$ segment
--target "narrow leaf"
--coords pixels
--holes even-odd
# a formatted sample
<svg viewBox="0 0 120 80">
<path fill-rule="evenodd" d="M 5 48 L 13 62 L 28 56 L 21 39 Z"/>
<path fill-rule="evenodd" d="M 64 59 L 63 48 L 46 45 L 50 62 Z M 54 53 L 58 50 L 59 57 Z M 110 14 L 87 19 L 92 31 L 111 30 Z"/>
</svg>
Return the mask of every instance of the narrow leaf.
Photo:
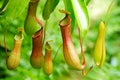
<svg viewBox="0 0 120 80">
<path fill-rule="evenodd" d="M 59 2 L 59 0 L 47 0 L 47 1 L 44 7 L 42 15 L 44 19 L 45 20 L 49 19 L 50 15 L 54 10 L 58 4 Z"/>
<path fill-rule="evenodd" d="M 89 18 L 87 8 L 84 2 L 84 0 L 69 0 L 72 2 L 72 6 L 74 11 L 75 17 L 77 21 L 77 23 L 80 28 L 82 33 L 82 37 L 84 37 L 88 29 L 89 23 Z M 68 2 L 68 4 L 69 4 L 69 3 Z"/>
</svg>

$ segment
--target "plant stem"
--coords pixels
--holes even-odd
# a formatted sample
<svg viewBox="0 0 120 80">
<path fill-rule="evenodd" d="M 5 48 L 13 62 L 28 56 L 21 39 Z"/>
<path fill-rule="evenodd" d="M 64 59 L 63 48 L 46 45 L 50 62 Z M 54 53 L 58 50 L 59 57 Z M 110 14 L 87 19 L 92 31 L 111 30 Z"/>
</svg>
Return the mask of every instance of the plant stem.
<svg viewBox="0 0 120 80">
<path fill-rule="evenodd" d="M 79 36 L 80 43 L 81 51 L 83 59 L 83 65 L 86 65 L 86 61 L 83 48 L 82 43 L 82 41 L 80 33 L 80 28 L 78 28 Z"/>
<path fill-rule="evenodd" d="M 7 65 L 8 58 L 8 54 L 6 44 L 6 37 L 8 26 L 6 26 L 4 33 L 4 44 L 6 56 L 6 63 Z"/>
<path fill-rule="evenodd" d="M 44 45 L 45 41 L 46 33 L 46 29 L 48 21 L 49 20 L 46 20 L 45 25 L 43 28 L 44 29 L 43 36 L 43 40 L 42 47 Z"/>
<path fill-rule="evenodd" d="M 58 48 L 55 55 L 53 59 L 54 62 L 55 60 L 55 59 L 59 51 L 62 46 L 62 43 Z"/>
</svg>

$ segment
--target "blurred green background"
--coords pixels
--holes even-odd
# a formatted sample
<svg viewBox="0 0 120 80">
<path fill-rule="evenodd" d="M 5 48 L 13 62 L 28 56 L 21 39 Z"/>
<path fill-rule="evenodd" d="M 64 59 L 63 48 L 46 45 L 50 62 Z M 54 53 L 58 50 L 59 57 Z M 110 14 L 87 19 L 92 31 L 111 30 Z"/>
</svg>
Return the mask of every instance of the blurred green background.
<svg viewBox="0 0 120 80">
<path fill-rule="evenodd" d="M 14 42 L 14 35 L 18 32 L 17 29 L 19 27 L 24 27 L 24 21 L 26 16 L 27 10 L 27 5 L 24 5 L 30 1 L 28 0 L 23 0 L 24 4 L 19 0 L 20 1 L 12 0 L 8 0 L 12 3 L 8 3 L 11 4 L 7 6 L 6 11 L 1 14 L 0 15 L 0 80 L 120 80 L 120 0 L 113 0 L 115 1 L 107 18 L 106 29 L 107 34 L 106 35 L 106 54 L 107 54 L 106 58 L 106 62 L 105 62 L 103 67 L 99 68 L 94 65 L 93 58 L 93 53 L 94 47 L 97 37 L 98 29 L 98 25 L 100 21 L 105 19 L 105 16 L 111 0 L 85 0 L 88 10 L 90 17 L 90 26 L 88 32 L 84 38 L 83 41 L 83 45 L 87 62 L 87 67 L 85 68 L 89 68 L 93 63 L 93 69 L 84 77 L 81 76 L 81 71 L 77 71 L 70 69 L 69 68 L 65 62 L 62 50 L 62 47 L 60 48 L 58 53 L 54 61 L 53 62 L 54 68 L 53 73 L 49 76 L 48 76 L 44 74 L 42 69 L 34 69 L 30 64 L 30 58 L 32 46 L 31 42 L 32 44 L 31 36 L 26 35 L 24 31 L 24 40 L 22 45 L 21 54 L 21 58 L 19 66 L 14 70 L 9 70 L 7 69 L 5 59 L 6 59 L 4 43 L 4 32 L 7 27 L 6 40 L 7 47 L 9 54 L 11 50 L 12 50 Z M 52 58 L 54 58 L 55 54 L 56 54 L 57 50 L 62 43 L 61 32 L 60 33 L 59 21 L 65 16 L 58 11 L 60 9 L 64 9 L 64 7 L 63 0 L 60 0 L 59 4 L 51 15 L 49 20 L 48 21 L 46 32 L 46 40 L 44 41 L 52 40 L 51 45 L 53 50 L 52 54 Z M 80 52 L 80 48 L 78 36 L 77 25 L 76 25 L 73 30 L 72 35 L 73 42 L 77 51 L 81 56 Z M 46 0 L 41 0 L 38 7 L 37 12 L 37 17 L 44 22 L 43 18 L 42 17 L 42 11 Z M 43 52 L 44 54 L 44 50 L 43 48 Z M 16 11 L 17 9 L 17 12 L 13 12 Z"/>
</svg>

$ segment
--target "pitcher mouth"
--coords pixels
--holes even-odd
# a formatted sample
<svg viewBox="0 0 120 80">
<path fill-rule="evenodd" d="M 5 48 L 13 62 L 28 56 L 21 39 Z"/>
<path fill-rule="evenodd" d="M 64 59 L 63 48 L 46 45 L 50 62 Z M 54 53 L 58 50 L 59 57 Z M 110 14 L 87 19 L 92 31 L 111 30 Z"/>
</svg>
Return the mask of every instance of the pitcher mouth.
<svg viewBox="0 0 120 80">
<path fill-rule="evenodd" d="M 31 0 L 30 3 L 36 3 L 40 0 Z"/>
<path fill-rule="evenodd" d="M 32 37 L 32 38 L 36 38 L 40 36 L 42 34 L 43 28 L 42 26 L 41 29 L 36 32 Z"/>
<path fill-rule="evenodd" d="M 20 30 L 18 34 L 15 35 L 14 39 L 17 40 L 21 40 L 21 42 L 24 38 L 24 36 L 22 32 L 24 31 Z"/>
<path fill-rule="evenodd" d="M 60 27 L 64 27 L 70 25 L 72 20 L 71 19 L 67 13 L 66 16 L 60 21 L 59 25 Z"/>
</svg>

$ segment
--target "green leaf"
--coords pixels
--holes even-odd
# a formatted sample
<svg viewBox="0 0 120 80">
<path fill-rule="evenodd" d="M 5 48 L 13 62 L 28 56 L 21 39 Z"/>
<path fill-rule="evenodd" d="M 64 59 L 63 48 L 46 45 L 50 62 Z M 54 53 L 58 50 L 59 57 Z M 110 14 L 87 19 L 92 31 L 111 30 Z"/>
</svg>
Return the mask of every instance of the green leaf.
<svg viewBox="0 0 120 80">
<path fill-rule="evenodd" d="M 7 4 L 9 0 L 0 0 L 0 13 L 3 11 Z"/>
<path fill-rule="evenodd" d="M 72 2 L 72 6 L 74 11 L 75 17 L 77 21 L 77 23 L 80 28 L 82 33 L 82 37 L 84 37 L 88 29 L 89 23 L 89 18 L 87 8 L 84 2 L 84 0 L 69 0 Z M 68 2 L 68 4 L 69 4 L 69 3 Z"/>
<path fill-rule="evenodd" d="M 49 19 L 50 14 L 53 12 L 59 2 L 59 0 L 47 0 L 47 1 L 44 7 L 42 15 L 44 19 L 45 20 Z"/>
<path fill-rule="evenodd" d="M 84 0 L 86 4 L 87 6 L 91 0 Z"/>
<path fill-rule="evenodd" d="M 6 10 L 4 14 L 7 18 L 8 19 L 14 19 L 20 15 L 28 5 L 29 1 L 30 0 L 9 0 L 9 2 Z"/>
<path fill-rule="evenodd" d="M 72 33 L 73 32 L 75 24 L 75 18 L 73 9 L 71 1 L 67 0 L 64 0 L 65 7 L 66 11 L 70 12 L 70 16 L 72 19 L 71 28 Z"/>
</svg>

